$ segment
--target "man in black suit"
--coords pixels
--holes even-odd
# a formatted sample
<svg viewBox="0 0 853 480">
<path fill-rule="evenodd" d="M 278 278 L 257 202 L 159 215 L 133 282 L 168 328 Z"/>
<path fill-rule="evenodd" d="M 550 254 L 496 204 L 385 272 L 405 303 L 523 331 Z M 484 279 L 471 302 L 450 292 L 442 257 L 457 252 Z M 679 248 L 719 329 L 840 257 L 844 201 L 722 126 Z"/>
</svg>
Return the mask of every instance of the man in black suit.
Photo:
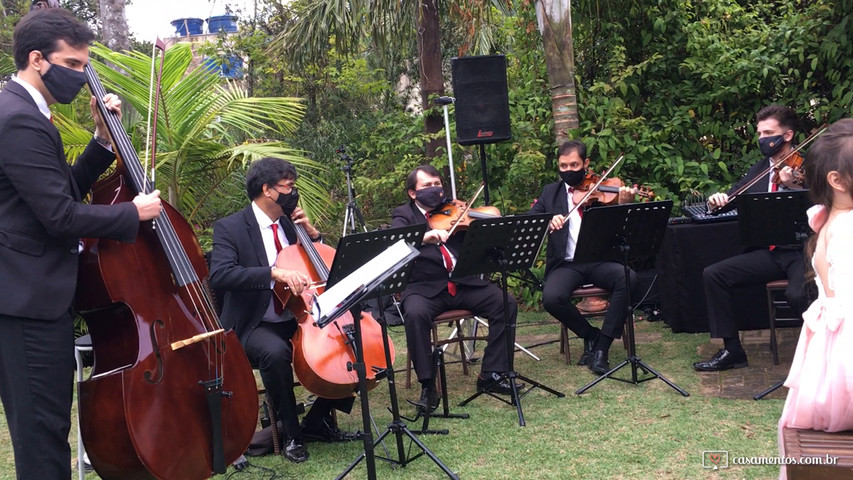
<svg viewBox="0 0 853 480">
<path fill-rule="evenodd" d="M 512 391 L 508 380 L 499 376 L 509 369 L 507 354 L 506 331 L 502 290 L 493 284 L 474 276 L 465 277 L 451 282 L 449 278 L 458 257 L 465 233 L 457 233 L 449 237 L 446 230 L 428 229 L 424 236 L 419 256 L 415 260 L 407 286 L 402 296 L 407 345 L 417 377 L 423 388 L 418 405 L 419 409 L 436 408 L 437 402 L 434 387 L 433 366 L 431 362 L 431 329 L 433 318 L 446 311 L 456 309 L 469 310 L 489 321 L 489 330 L 487 342 L 477 383 L 478 389 L 507 395 Z M 423 165 L 416 168 L 407 176 L 406 189 L 410 201 L 392 211 L 392 227 L 397 228 L 410 225 L 426 223 L 428 214 L 446 202 L 440 174 L 432 165 Z M 513 322 L 517 314 L 516 301 L 509 297 L 508 312 Z"/>
<path fill-rule="evenodd" d="M 211 288 L 223 293 L 221 321 L 225 329 L 233 329 L 240 339 L 251 363 L 259 368 L 265 387 L 271 396 L 287 437 L 284 455 L 293 462 L 306 461 L 309 455 L 303 443 L 307 440 L 338 441 L 355 439 L 355 435 L 340 432 L 330 416 L 333 407 L 349 413 L 355 397 L 338 400 L 318 398 L 300 426 L 297 415 L 292 364 L 293 349 L 291 341 L 297 326 L 295 318 L 271 293 L 275 282 L 284 283 L 298 296 L 312 281 L 304 272 L 275 267 L 278 250 L 296 243 L 295 224 L 302 225 L 314 243 L 321 241 L 321 235 L 297 204 L 299 196 L 295 184 L 298 175 L 292 164 L 281 159 L 268 157 L 253 162 L 246 175 L 246 191 L 251 203 L 242 210 L 216 222 L 214 226 L 210 274 Z"/>
<path fill-rule="evenodd" d="M 94 137 L 72 167 L 67 163 L 60 134 L 51 122 L 50 104 L 71 102 L 86 82 L 83 70 L 88 61 L 88 44 L 95 36 L 64 9 L 38 9 L 21 18 L 12 35 L 17 74 L 0 93 L 0 267 L 0 391 L 15 453 L 16 475 L 20 479 L 71 477 L 69 437 L 73 382 L 74 349 L 72 305 L 77 279 L 79 242 L 81 237 L 101 237 L 134 242 L 140 222 L 157 217 L 160 211 L 159 191 L 116 205 L 91 205 L 81 202 L 84 195 L 115 159 L 106 137 L 106 125 L 91 102 L 96 128 Z M 103 99 L 109 109 L 119 112 L 120 100 L 110 93 Z"/>
<path fill-rule="evenodd" d="M 624 265 L 613 261 L 581 263 L 573 262 L 584 207 L 576 208 L 573 200 L 574 188 L 583 182 L 589 167 L 586 146 L 582 141 L 567 141 L 558 148 L 558 171 L 561 181 L 546 185 L 528 213 L 533 214 L 549 213 L 554 214 L 550 224 L 546 256 L 546 266 L 543 291 L 543 306 L 548 312 L 579 337 L 584 339 L 584 350 L 577 364 L 584 365 L 597 374 L 603 374 L 610 370 L 608 351 L 614 339 L 621 337 L 629 298 L 625 285 Z M 601 330 L 592 326 L 573 304 L 571 295 L 574 290 L 586 284 L 591 284 L 612 292 Z M 633 202 L 634 189 L 621 186 L 618 199 L 619 203 Z M 635 273 L 631 271 L 630 284 L 635 287 L 638 283 Z M 567 219 L 566 214 L 574 208 Z"/>
<path fill-rule="evenodd" d="M 739 339 L 737 326 L 735 321 L 733 293 L 737 288 L 788 278 L 789 284 L 785 293 L 789 304 L 797 314 L 801 314 L 809 304 L 804 286 L 804 270 L 802 245 L 788 245 L 767 249 L 755 249 L 718 262 L 705 268 L 703 274 L 711 337 L 724 339 L 724 347 L 708 360 L 694 363 L 693 368 L 698 371 L 717 371 L 749 366 L 747 357 Z M 709 206 L 730 210 L 734 204 L 729 204 L 729 194 L 767 170 L 773 163 L 785 157 L 793 150 L 792 143 L 798 122 L 794 111 L 787 107 L 778 105 L 770 105 L 760 110 L 756 115 L 759 146 L 764 158 L 753 165 L 744 177 L 726 193 L 716 193 L 709 198 Z M 801 188 L 797 185 L 791 168 L 786 166 L 777 173 L 767 174 L 744 193 L 752 193 Z"/>
</svg>

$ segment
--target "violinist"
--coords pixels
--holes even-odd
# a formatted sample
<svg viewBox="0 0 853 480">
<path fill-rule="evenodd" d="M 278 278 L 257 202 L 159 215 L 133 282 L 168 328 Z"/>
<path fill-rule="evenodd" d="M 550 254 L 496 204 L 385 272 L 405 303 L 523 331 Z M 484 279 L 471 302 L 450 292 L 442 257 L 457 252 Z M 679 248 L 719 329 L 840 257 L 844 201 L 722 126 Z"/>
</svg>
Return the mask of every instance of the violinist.
<svg viewBox="0 0 853 480">
<path fill-rule="evenodd" d="M 733 294 L 736 289 L 755 284 L 763 285 L 770 281 L 788 279 L 789 283 L 785 293 L 789 304 L 799 316 L 808 305 L 804 284 L 804 271 L 802 245 L 791 245 L 772 248 L 754 249 L 708 266 L 703 270 L 703 278 L 711 337 L 723 339 L 724 347 L 707 360 L 694 363 L 693 368 L 698 371 L 718 371 L 749 366 L 747 356 L 740 342 L 735 318 Z M 756 115 L 758 142 L 763 158 L 752 166 L 743 179 L 726 193 L 716 193 L 709 198 L 709 206 L 723 206 L 729 202 L 729 195 L 741 186 L 755 179 L 780 159 L 785 158 L 793 150 L 792 145 L 798 121 L 795 112 L 786 106 L 771 105 L 761 109 Z M 764 192 L 799 188 L 795 182 L 794 170 L 786 165 L 777 172 L 771 172 L 758 180 L 747 192 Z"/>
<path fill-rule="evenodd" d="M 88 60 L 88 43 L 94 39 L 92 32 L 65 9 L 35 9 L 20 20 L 13 33 L 14 56 L 17 74 L 0 93 L 0 277 L 0 393 L 13 443 L 17 479 L 71 478 L 71 456 L 68 439 L 71 423 L 74 353 L 74 325 L 72 303 L 77 284 L 80 237 L 107 238 L 133 243 L 141 222 L 160 216 L 159 191 L 113 205 L 89 205 L 82 200 L 99 176 L 114 162 L 115 156 L 107 139 L 107 128 L 92 99 L 91 107 L 96 133 L 73 165 L 68 165 L 59 131 L 51 122 L 50 104 L 72 102 L 87 81 L 83 72 Z M 108 108 L 120 115 L 120 100 L 109 93 L 102 99 Z"/>
<path fill-rule="evenodd" d="M 575 208 L 575 188 L 583 184 L 589 168 L 586 145 L 577 139 L 563 143 L 558 149 L 558 171 L 561 181 L 546 185 L 538 199 L 533 204 L 528 214 L 550 213 L 554 215 L 550 224 L 546 256 L 546 266 L 543 293 L 543 306 L 548 312 L 579 337 L 584 339 L 584 350 L 577 364 L 585 366 L 600 376 L 610 370 L 608 351 L 614 339 L 620 337 L 623 329 L 629 296 L 625 286 L 625 268 L 619 263 L 610 261 L 604 262 L 577 263 L 573 260 L 584 209 L 587 205 Z M 601 329 L 592 326 L 572 302 L 571 294 L 577 288 L 590 283 L 611 292 L 610 303 Z M 629 203 L 634 200 L 635 189 L 621 186 L 615 200 L 619 203 Z M 639 285 L 635 273 L 631 271 L 630 285 Z"/>
<path fill-rule="evenodd" d="M 512 388 L 506 379 L 498 380 L 509 368 L 505 339 L 506 333 L 502 292 L 497 286 L 475 276 L 464 277 L 450 282 L 449 277 L 456 263 L 462 243 L 464 231 L 449 236 L 447 230 L 428 228 L 402 298 L 407 343 L 417 377 L 422 386 L 418 407 L 423 410 L 436 408 L 438 399 L 434 387 L 433 369 L 431 364 L 430 337 L 433 318 L 446 311 L 457 309 L 471 310 L 476 315 L 487 319 L 489 323 L 488 338 L 477 383 L 478 389 L 500 394 L 509 394 Z M 392 211 L 392 227 L 397 228 L 410 225 L 426 223 L 428 214 L 444 205 L 446 201 L 443 184 L 438 170 L 430 165 L 422 165 L 411 171 L 406 180 L 406 191 L 410 201 Z M 514 319 L 517 314 L 517 302 L 510 296 L 508 314 Z"/>
<path fill-rule="evenodd" d="M 282 159 L 267 157 L 252 162 L 246 175 L 246 192 L 251 203 L 242 210 L 217 221 L 214 226 L 210 273 L 211 287 L 216 291 L 223 292 L 221 322 L 226 329 L 233 329 L 238 336 L 252 365 L 259 369 L 264 385 L 271 397 L 286 434 L 283 456 L 299 464 L 310 457 L 304 442 L 314 440 L 330 442 L 352 440 L 357 436 L 339 430 L 331 415 L 333 408 L 349 413 L 355 397 L 333 400 L 318 397 L 300 425 L 293 388 L 294 378 L 292 366 L 293 350 L 291 340 L 297 328 L 296 317 L 271 293 L 275 282 L 284 283 L 297 295 L 309 287 L 311 279 L 300 271 L 277 267 L 275 263 L 279 250 L 296 243 L 295 224 L 302 224 L 313 242 L 322 242 L 321 236 L 302 209 L 297 206 L 299 196 L 295 185 L 297 173 L 293 165 Z"/>
</svg>

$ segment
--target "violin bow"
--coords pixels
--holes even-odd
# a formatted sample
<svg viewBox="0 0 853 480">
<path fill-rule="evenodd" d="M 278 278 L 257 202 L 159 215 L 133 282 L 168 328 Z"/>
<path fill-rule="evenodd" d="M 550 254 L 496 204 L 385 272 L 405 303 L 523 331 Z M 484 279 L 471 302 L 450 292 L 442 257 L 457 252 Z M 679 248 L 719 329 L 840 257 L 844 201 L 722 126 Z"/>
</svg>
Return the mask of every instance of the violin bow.
<svg viewBox="0 0 853 480">
<path fill-rule="evenodd" d="M 451 228 L 448 232 L 448 236 L 452 235 L 460 222 L 458 220 L 464 218 L 468 211 L 471 207 L 473 203 L 479 195 L 484 189 L 485 183 L 483 182 L 477 191 L 470 200 L 459 216 L 458 216 L 457 221 Z"/>
<path fill-rule="evenodd" d="M 706 213 L 710 215 L 715 214 L 730 204 L 738 196 L 751 187 L 766 175 L 785 163 L 789 158 L 798 152 L 821 135 L 828 129 L 829 125 L 825 123 L 816 130 L 799 145 L 794 149 L 778 161 L 774 161 L 771 166 L 767 168 L 748 182 L 739 188 L 729 196 L 725 204 L 714 208 L 708 205 Z"/>
<path fill-rule="evenodd" d="M 165 43 L 158 37 L 155 41 L 152 50 L 152 60 L 150 80 L 149 99 L 149 106 L 151 105 L 153 96 L 154 105 L 153 112 L 154 124 L 152 129 L 152 110 L 149 108 L 147 119 L 147 132 L 144 170 L 148 170 L 148 165 L 149 157 L 151 162 L 150 173 L 150 185 L 149 182 L 149 177 L 145 175 L 145 193 L 148 193 L 155 188 L 155 179 L 156 165 L 155 161 L 157 136 L 156 135 L 159 103 L 161 88 L 161 83 L 163 68 L 165 57 Z M 155 88 L 154 79 L 154 72 L 157 54 L 157 50 L 161 51 L 159 71 Z"/>
<path fill-rule="evenodd" d="M 594 186 L 590 188 L 588 192 L 584 195 L 582 199 L 578 202 L 570 209 L 568 213 L 563 216 L 563 222 L 567 221 L 570 215 L 581 205 L 586 201 L 589 197 L 600 185 L 615 168 L 624 158 L 626 154 L 622 153 L 616 160 L 600 178 L 598 182 L 596 182 Z"/>
</svg>

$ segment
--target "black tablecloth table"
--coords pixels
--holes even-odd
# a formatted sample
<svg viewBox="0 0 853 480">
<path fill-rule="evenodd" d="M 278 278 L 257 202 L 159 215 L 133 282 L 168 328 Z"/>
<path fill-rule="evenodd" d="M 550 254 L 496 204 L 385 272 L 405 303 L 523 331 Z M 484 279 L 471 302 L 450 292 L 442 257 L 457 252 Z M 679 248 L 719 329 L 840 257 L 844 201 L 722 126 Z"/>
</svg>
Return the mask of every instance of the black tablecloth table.
<svg viewBox="0 0 853 480">
<path fill-rule="evenodd" d="M 704 267 L 745 251 L 740 243 L 738 221 L 726 221 L 717 223 L 668 225 L 656 262 L 661 310 L 664 321 L 671 327 L 673 332 L 709 332 L 709 327 L 702 275 Z M 757 285 L 741 289 L 736 294 L 735 301 L 736 319 L 739 330 L 768 328 L 769 324 L 765 285 Z"/>
</svg>

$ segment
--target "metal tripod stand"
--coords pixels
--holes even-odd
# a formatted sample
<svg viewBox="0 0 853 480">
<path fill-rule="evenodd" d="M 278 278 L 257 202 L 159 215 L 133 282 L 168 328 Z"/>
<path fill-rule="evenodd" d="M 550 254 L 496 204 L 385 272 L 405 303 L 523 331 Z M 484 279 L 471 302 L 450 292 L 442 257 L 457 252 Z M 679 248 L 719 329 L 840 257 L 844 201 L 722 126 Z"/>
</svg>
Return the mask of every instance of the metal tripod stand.
<svg viewBox="0 0 853 480">
<path fill-rule="evenodd" d="M 340 169 L 345 172 L 347 187 L 348 199 L 345 213 L 342 236 L 357 232 L 357 223 L 361 228 L 361 232 L 367 232 L 366 222 L 355 200 L 356 194 L 352 180 L 352 169 L 354 161 L 346 152 L 346 148 L 342 145 L 334 151 L 339 155 L 340 159 L 344 164 Z"/>
</svg>

